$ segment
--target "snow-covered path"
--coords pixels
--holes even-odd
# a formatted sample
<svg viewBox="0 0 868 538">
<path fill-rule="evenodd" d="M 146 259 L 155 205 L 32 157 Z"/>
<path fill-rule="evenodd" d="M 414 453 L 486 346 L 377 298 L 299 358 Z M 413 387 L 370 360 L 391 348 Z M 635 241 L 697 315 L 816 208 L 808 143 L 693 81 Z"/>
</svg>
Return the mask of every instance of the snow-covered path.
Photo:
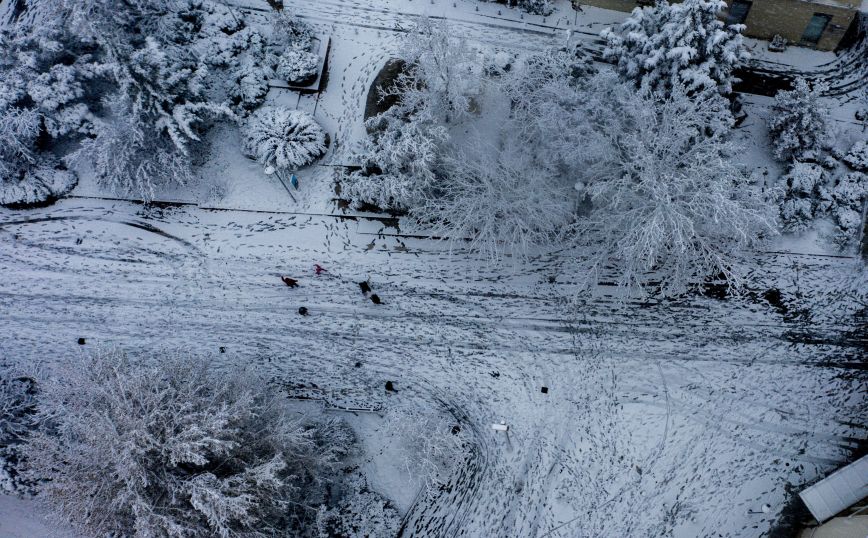
<svg viewBox="0 0 868 538">
<path fill-rule="evenodd" d="M 474 436 L 476 449 L 448 493 L 410 509 L 405 536 L 541 536 L 569 521 L 549 536 L 630 536 L 649 530 L 638 524 L 693 514 L 676 526 L 676 536 L 704 536 L 713 530 L 727 536 L 760 536 L 782 504 L 784 481 L 799 482 L 842 460 L 844 450 L 866 436 L 861 424 L 864 381 L 856 363 L 864 358 L 865 335 L 853 313 L 864 296 L 836 297 L 838 275 L 852 275 L 846 258 L 781 255 L 762 255 L 756 289 L 779 288 L 789 309 L 786 313 L 758 297 L 737 301 L 697 299 L 684 303 L 619 307 L 605 299 L 573 305 L 569 273 L 557 273 L 558 259 L 538 259 L 516 272 L 493 269 L 466 253 L 447 254 L 442 243 L 393 237 L 379 223 L 342 217 L 200 210 L 196 208 L 146 209 L 133 204 L 69 199 L 43 210 L 0 213 L 0 290 L 0 356 L 15 361 L 59 360 L 78 351 L 77 338 L 87 338 L 87 345 L 122 345 L 132 352 L 182 348 L 255 365 L 287 383 L 314 384 L 336 403 L 419 404 L 451 412 Z M 385 304 L 377 307 L 364 299 L 355 283 L 368 277 Z M 490 430 L 490 423 L 504 419 L 511 425 L 510 444 Z M 746 515 L 746 510 L 767 502 L 775 508 L 770 515 Z M 284 273 L 300 279 L 300 288 L 290 291 L 277 278 Z M 330 269 L 328 275 L 313 275 L 315 261 Z M 398 393 L 386 394 L 384 381 L 393 380 Z M 810 306 L 814 314 L 806 320 L 797 308 Z M 311 309 L 309 318 L 295 314 L 299 305 Z"/>
</svg>

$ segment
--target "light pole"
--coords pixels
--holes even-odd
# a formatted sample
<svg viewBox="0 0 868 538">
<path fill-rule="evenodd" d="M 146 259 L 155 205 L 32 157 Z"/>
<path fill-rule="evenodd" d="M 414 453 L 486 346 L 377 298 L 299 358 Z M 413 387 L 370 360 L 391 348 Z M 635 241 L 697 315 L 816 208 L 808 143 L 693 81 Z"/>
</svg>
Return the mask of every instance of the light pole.
<svg viewBox="0 0 868 538">
<path fill-rule="evenodd" d="M 289 189 L 281 176 L 275 167 L 269 165 L 265 167 L 264 171 L 267 176 L 275 175 L 284 187 L 287 192 L 296 204 L 297 201 Z"/>
</svg>

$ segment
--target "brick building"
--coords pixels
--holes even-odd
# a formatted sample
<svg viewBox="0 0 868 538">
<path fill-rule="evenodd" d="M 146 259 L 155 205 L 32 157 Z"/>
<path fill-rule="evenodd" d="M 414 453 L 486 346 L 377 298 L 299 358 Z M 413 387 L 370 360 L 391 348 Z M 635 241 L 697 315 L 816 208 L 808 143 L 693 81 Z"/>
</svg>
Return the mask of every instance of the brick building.
<svg viewBox="0 0 868 538">
<path fill-rule="evenodd" d="M 732 24 L 746 24 L 745 36 L 770 40 L 776 35 L 784 37 L 789 43 L 824 50 L 834 50 L 852 26 L 854 32 L 861 0 L 727 0 L 729 10 L 722 15 L 726 21 Z M 572 0 L 577 4 L 585 4 L 607 9 L 629 12 L 638 6 L 653 4 L 653 0 Z"/>
</svg>

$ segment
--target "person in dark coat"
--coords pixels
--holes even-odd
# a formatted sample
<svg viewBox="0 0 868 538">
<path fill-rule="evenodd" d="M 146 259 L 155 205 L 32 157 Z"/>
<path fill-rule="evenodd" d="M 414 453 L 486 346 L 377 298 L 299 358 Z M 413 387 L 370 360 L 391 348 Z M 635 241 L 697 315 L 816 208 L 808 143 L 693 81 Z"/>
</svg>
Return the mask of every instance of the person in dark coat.
<svg viewBox="0 0 868 538">
<path fill-rule="evenodd" d="M 298 281 L 295 279 L 288 277 L 284 276 L 281 276 L 281 279 L 287 287 L 293 288 L 298 287 Z"/>
</svg>

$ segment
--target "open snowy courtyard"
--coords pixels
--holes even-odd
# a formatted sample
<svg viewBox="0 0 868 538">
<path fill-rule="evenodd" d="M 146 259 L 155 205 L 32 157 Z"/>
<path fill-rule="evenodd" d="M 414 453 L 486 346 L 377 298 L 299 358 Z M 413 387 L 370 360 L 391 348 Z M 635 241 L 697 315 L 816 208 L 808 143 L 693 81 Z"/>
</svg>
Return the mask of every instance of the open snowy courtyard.
<svg viewBox="0 0 868 538">
<path fill-rule="evenodd" d="M 558 138 L 560 146 L 530 143 L 544 129 L 514 116 L 551 118 L 550 132 L 582 131 L 565 109 L 593 125 L 630 116 L 643 126 L 646 100 L 660 95 L 616 88 L 612 38 L 600 32 L 627 19 L 628 14 L 556 0 L 546 15 L 476 0 L 231 0 L 210 7 L 220 40 L 259 27 L 242 45 L 189 43 L 198 56 L 240 56 L 202 71 L 202 78 L 228 69 L 226 111 L 210 105 L 219 83 L 151 123 L 137 140 L 166 139 L 136 158 L 162 158 L 156 165 L 122 165 L 123 144 L 102 144 L 102 132 L 122 124 L 127 104 L 104 103 L 75 120 L 94 122 L 78 140 L 57 134 L 49 152 L 35 139 L 31 150 L 1 155 L 14 167 L 45 159 L 38 172 L 8 172 L 9 182 L 56 173 L 43 191 L 22 183 L 1 193 L 37 193 L 0 208 L 0 401 L 0 537 L 137 536 L 233 536 L 546 538 L 707 537 L 748 538 L 795 536 L 806 515 L 797 492 L 864 454 L 868 432 L 868 278 L 865 227 L 867 153 L 865 120 L 853 119 L 868 93 L 867 39 L 838 54 L 793 46 L 775 56 L 764 41 L 744 38 L 752 78 L 735 87 L 745 116 L 726 130 L 726 144 L 702 146 L 715 124 L 684 143 L 724 157 L 686 166 L 696 176 L 726 161 L 699 190 L 741 173 L 756 186 L 758 204 L 725 194 L 696 203 L 704 208 L 732 204 L 738 227 L 716 213 L 700 248 L 679 241 L 702 226 L 693 222 L 667 246 L 630 249 L 618 229 L 645 218 L 616 183 L 632 173 L 678 176 L 661 165 L 648 172 L 623 165 L 624 156 L 593 160 L 600 187 L 574 175 L 586 165 L 566 158 L 546 167 L 535 158 L 625 145 L 625 137 Z M 64 374 L 117 352 L 133 363 L 177 355 L 196 357 L 220 372 L 245 372 L 262 377 L 292 420 L 347 427 L 353 449 L 308 468 L 335 475 L 301 480 L 297 490 L 317 489 L 317 501 L 285 493 L 299 514 L 261 529 L 215 498 L 234 495 L 235 478 L 190 496 L 204 527 L 160 515 L 164 498 L 145 508 L 147 494 L 111 484 L 80 494 L 33 470 L 61 467 L 90 451 L 45 462 L 31 449 L 8 456 L 34 432 L 43 453 L 79 445 L 83 434 L 40 408 L 41 383 L 64 385 Z M 366 122 L 390 61 L 407 53 L 424 66 L 416 31 L 449 37 L 427 42 L 436 53 L 452 39 L 469 48 L 445 51 L 460 84 L 445 83 L 439 111 L 434 78 L 405 82 L 392 119 L 382 109 L 383 135 Z M 810 83 L 834 142 L 816 141 L 815 153 L 797 153 L 813 141 L 767 133 L 785 92 L 799 74 Z M 566 202 L 510 201 L 491 220 L 462 220 L 459 210 L 484 215 L 491 196 L 473 205 L 467 192 L 412 182 L 471 181 L 488 170 L 493 177 L 514 171 L 519 184 L 485 186 L 499 193 L 535 190 Z M 591 80 L 588 87 L 521 79 L 522 66 L 556 48 L 585 51 L 570 76 Z M 186 478 L 220 473 L 190 455 L 213 440 L 134 452 L 137 466 L 162 450 Z M 276 45 L 255 48 L 283 27 L 308 40 L 264 75 L 258 70 Z M 703 103 L 677 108 L 702 92 L 675 85 L 657 117 L 710 114 Z M 70 161 L 75 187 L 53 191 L 68 169 L 43 155 L 77 144 L 101 156 Z M 36 420 L 21 428 L 4 384 L 25 379 Z M 0 0 L 0 23 L 12 28 L 45 13 L 13 0 Z M 1 129 L 16 122 L 32 99 L 19 101 L 0 90 Z M 262 482 L 302 479 L 263 464 L 245 486 L 253 497 Z M 174 154 L 196 162 L 186 181 L 169 181 Z M 124 56 L 113 49 L 100 53 L 100 37 L 79 46 L 93 62 Z M 186 71 L 154 62 L 144 71 L 146 81 Z M 762 238 L 715 250 L 735 228 Z M 269 26 L 278 3 L 298 26 Z M 817 185 L 799 193 L 799 177 L 828 180 L 829 196 Z M 564 108 L 547 110 L 515 90 L 550 98 Z M 609 242 L 621 250 L 596 264 L 595 245 Z M 118 71 L 87 65 L 93 80 L 112 80 Z M 694 254 L 696 265 L 666 260 L 662 251 Z M 124 451 L 147 435 L 132 434 L 105 451 Z M 12 62 L 0 58 L 0 82 L 12 86 Z M 588 206 L 612 212 L 582 228 Z M 96 401 L 124 384 L 87 388 Z M 101 472 L 69 469 L 68 485 Z M 733 91 L 711 74 L 714 98 Z M 788 186 L 778 205 L 769 195 L 780 181 Z M 67 402 L 80 387 L 72 382 L 57 400 Z M 113 462 L 107 474 L 124 477 L 123 463 Z M 266 77 L 262 93 L 245 77 Z M 624 106 L 609 116 L 593 114 L 606 106 Z M 210 106 L 220 120 L 195 118 Z M 636 269 L 630 253 L 653 260 Z M 86 509 L 75 503 L 77 495 L 93 495 Z M 609 84 L 612 96 L 587 100 Z M 94 425 L 111 412 L 93 408 Z M 99 379 L 82 370 L 68 379 Z M 398 143 L 385 146 L 396 123 Z M 525 88 L 552 83 L 549 93 Z M 678 140 L 677 127 L 658 133 Z M 130 407 L 147 419 L 149 406 Z M 173 153 L 179 138 L 189 153 Z M 76 99 L 98 101 L 84 89 Z M 65 104 L 65 122 L 78 104 Z M 230 419 L 222 429 L 244 429 Z"/>
</svg>

